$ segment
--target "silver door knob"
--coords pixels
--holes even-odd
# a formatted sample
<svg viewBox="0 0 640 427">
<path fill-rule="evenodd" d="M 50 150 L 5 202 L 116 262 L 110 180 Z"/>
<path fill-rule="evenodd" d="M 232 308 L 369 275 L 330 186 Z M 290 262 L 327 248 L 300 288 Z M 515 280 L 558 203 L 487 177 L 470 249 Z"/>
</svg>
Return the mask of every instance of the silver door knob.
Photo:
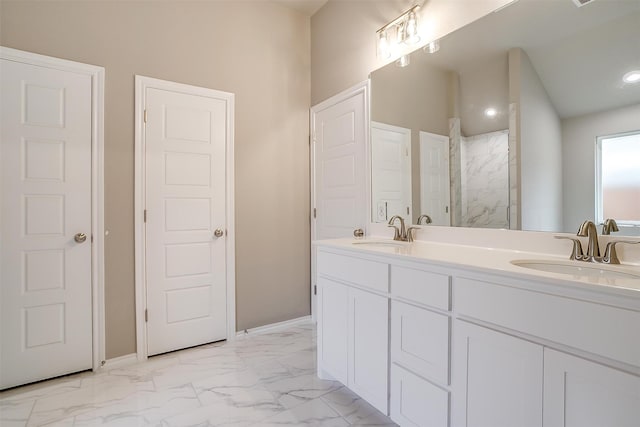
<svg viewBox="0 0 640 427">
<path fill-rule="evenodd" d="M 86 241 L 87 237 L 85 233 L 76 233 L 74 237 L 75 242 L 80 243 L 82 243 Z"/>
<path fill-rule="evenodd" d="M 220 228 L 217 228 L 214 232 L 214 236 L 218 238 L 223 236 L 224 234 L 224 230 Z"/>
<path fill-rule="evenodd" d="M 354 237 L 359 238 L 363 237 L 364 235 L 364 231 L 360 228 L 356 229 L 355 229 L 353 233 Z"/>
</svg>

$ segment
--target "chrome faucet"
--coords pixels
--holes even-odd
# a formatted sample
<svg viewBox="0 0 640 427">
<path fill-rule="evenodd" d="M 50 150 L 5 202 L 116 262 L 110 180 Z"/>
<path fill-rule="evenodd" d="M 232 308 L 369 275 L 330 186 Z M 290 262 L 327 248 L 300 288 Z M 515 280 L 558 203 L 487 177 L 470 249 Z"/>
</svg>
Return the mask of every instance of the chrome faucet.
<svg viewBox="0 0 640 427">
<path fill-rule="evenodd" d="M 432 220 L 430 216 L 425 214 L 423 214 L 419 216 L 417 223 L 419 225 L 432 223 Z M 424 223 L 422 222 L 424 219 Z"/>
<path fill-rule="evenodd" d="M 588 262 L 601 262 L 602 258 L 600 252 L 598 240 L 597 229 L 593 221 L 587 220 L 582 223 L 577 232 L 577 236 L 584 237 L 588 237 L 588 242 L 587 253 L 581 259 Z"/>
<path fill-rule="evenodd" d="M 609 218 L 604 221 L 602 231 L 602 235 L 610 235 L 611 232 L 616 232 L 620 231 L 615 220 L 610 218 Z"/>
<path fill-rule="evenodd" d="M 394 228 L 394 240 L 399 241 L 413 242 L 413 231 L 420 228 L 418 227 L 413 227 L 405 228 L 405 222 L 403 218 L 399 215 L 395 215 L 391 217 L 388 223 L 388 227 Z M 400 222 L 400 230 L 394 223 L 397 218 Z"/>
<path fill-rule="evenodd" d="M 390 218 L 390 219 L 387 226 L 395 228 L 394 229 L 394 240 L 401 241 L 403 241 L 406 237 L 406 232 L 405 223 L 404 219 L 400 216 L 399 215 L 395 215 Z M 394 225 L 394 223 L 397 218 L 400 222 L 400 229 Z"/>
</svg>

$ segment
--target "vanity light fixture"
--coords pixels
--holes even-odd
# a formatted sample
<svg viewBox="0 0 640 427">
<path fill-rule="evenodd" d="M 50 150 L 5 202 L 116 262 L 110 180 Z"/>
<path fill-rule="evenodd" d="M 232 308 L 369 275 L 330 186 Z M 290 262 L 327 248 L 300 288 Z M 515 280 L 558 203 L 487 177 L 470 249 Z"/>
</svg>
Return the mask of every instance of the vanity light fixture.
<svg viewBox="0 0 640 427">
<path fill-rule="evenodd" d="M 377 38 L 377 46 L 378 56 L 383 59 L 387 59 L 391 57 L 392 53 L 402 45 L 412 45 L 418 43 L 420 40 L 418 29 L 418 19 L 417 12 L 421 5 L 415 5 L 390 22 L 383 26 L 376 32 Z M 410 61 L 406 61 L 407 66 Z"/>
<path fill-rule="evenodd" d="M 635 70 L 628 72 L 623 76 L 623 80 L 625 83 L 629 83 L 633 84 L 636 83 L 640 83 L 640 70 Z"/>
</svg>

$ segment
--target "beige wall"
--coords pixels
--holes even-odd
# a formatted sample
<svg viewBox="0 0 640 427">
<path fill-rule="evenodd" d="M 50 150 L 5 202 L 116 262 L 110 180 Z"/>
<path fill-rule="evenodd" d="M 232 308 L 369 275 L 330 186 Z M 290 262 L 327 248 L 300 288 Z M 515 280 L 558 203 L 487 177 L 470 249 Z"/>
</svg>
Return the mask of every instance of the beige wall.
<svg viewBox="0 0 640 427">
<path fill-rule="evenodd" d="M 593 166 L 596 162 L 595 155 L 596 151 L 595 146 L 597 137 L 640 130 L 640 103 L 626 107 L 564 119 L 562 123 L 564 191 L 564 220 L 563 226 L 565 232 L 574 232 L 585 219 L 595 219 L 595 171 Z"/>
<path fill-rule="evenodd" d="M 309 314 L 309 245 L 308 116 L 310 89 L 310 26 L 308 17 L 269 2 L 211 1 L 207 2 L 171 1 L 156 2 L 110 1 L 73 2 L 1 1 L 0 42 L 4 46 L 106 67 L 105 181 L 105 224 L 110 233 L 106 240 L 106 335 L 107 359 L 135 352 L 134 295 L 133 213 L 134 169 L 134 75 L 138 74 L 236 93 L 235 142 L 237 281 L 237 326 L 239 330 L 289 319 Z"/>
<path fill-rule="evenodd" d="M 425 2 L 418 2 L 414 0 L 331 0 L 311 18 L 311 104 L 314 105 L 367 78 L 370 72 L 395 59 L 387 61 L 379 60 L 376 56 L 376 44 L 375 31 L 412 6 L 417 3 L 425 3 L 420 13 L 420 32 L 424 35 L 421 44 L 443 36 L 511 2 L 513 0 L 429 0 Z"/>
<path fill-rule="evenodd" d="M 509 71 L 510 75 L 509 92 L 510 100 L 518 105 L 519 113 L 517 120 L 517 126 L 519 142 L 518 151 L 520 158 L 519 166 L 521 226 L 523 230 L 548 231 L 562 231 L 563 205 L 562 196 L 563 192 L 562 149 L 562 133 L 560 119 L 536 71 L 525 52 L 519 48 L 514 48 L 509 51 Z"/>
</svg>

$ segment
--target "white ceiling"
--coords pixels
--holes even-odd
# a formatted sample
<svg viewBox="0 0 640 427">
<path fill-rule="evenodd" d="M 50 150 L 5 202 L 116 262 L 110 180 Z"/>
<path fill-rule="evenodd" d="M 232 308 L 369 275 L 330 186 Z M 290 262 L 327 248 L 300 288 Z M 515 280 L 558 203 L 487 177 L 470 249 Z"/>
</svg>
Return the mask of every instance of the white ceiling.
<svg viewBox="0 0 640 427">
<path fill-rule="evenodd" d="M 311 16 L 327 3 L 328 0 L 272 0 L 276 3 L 278 3 L 284 6 L 298 11 L 310 17 Z"/>
<path fill-rule="evenodd" d="M 441 50 L 435 54 L 427 55 L 420 49 L 412 54 L 411 63 L 416 65 L 422 62 L 458 71 L 472 71 L 474 66 L 484 59 L 506 54 L 507 50 L 514 47 L 520 47 L 527 53 L 561 118 L 576 116 L 634 104 L 640 102 L 640 85 L 623 85 L 622 76 L 631 69 L 640 70 L 640 0 L 596 0 L 578 9 L 571 0 L 520 0 L 505 8 L 491 14 L 441 39 Z"/>
</svg>

